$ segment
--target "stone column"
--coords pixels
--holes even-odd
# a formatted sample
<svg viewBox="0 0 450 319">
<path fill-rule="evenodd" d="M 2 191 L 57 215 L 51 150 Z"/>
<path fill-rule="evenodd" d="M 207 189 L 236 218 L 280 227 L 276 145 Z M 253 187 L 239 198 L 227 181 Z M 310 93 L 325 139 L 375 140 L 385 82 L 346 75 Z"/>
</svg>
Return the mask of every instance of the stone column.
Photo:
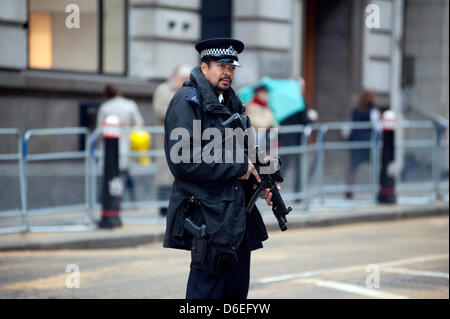
<svg viewBox="0 0 450 319">
<path fill-rule="evenodd" d="M 301 19 L 301 9 L 295 18 L 293 12 L 294 5 L 292 0 L 281 0 L 277 1 L 267 0 L 251 0 L 241 1 L 233 0 L 233 37 L 245 42 L 246 49 L 240 57 L 241 68 L 236 82 L 238 86 L 248 84 L 258 80 L 263 76 L 268 76 L 278 78 L 287 78 L 293 75 L 292 70 L 292 59 L 293 45 L 292 36 L 293 19 Z M 301 50 L 296 50 L 296 52 L 301 52 Z"/>
<path fill-rule="evenodd" d="M 134 77 L 160 79 L 164 79 L 168 77 L 175 66 L 179 64 L 189 64 L 193 66 L 198 65 L 198 55 L 194 49 L 194 43 L 200 39 L 200 31 L 199 0 L 131 0 L 129 14 L 129 76 Z"/>
<path fill-rule="evenodd" d="M 377 104 L 380 106 L 387 106 L 397 114 L 398 121 L 401 122 L 403 118 L 401 107 L 401 67 L 403 28 L 403 0 L 394 1 L 392 0 L 380 0 L 376 1 L 366 1 L 363 9 L 364 23 L 362 57 L 363 57 L 362 72 L 362 88 L 374 90 L 377 94 Z M 395 161 L 398 174 L 403 167 L 404 155 L 404 149 L 396 147 Z M 398 127 L 395 139 L 396 145 L 400 145 L 404 139 L 404 130 Z"/>
<path fill-rule="evenodd" d="M 27 33 L 24 27 L 27 20 L 26 6 L 27 2 L 26 0 L 0 0 L 0 53 L 0 68 L 21 69 L 25 69 L 27 66 Z"/>
</svg>

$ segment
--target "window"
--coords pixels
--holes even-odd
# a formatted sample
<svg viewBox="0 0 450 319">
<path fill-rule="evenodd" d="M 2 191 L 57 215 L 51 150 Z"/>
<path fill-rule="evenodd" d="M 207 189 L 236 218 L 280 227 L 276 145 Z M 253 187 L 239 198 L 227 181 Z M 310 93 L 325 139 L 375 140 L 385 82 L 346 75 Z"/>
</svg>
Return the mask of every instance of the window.
<svg viewBox="0 0 450 319">
<path fill-rule="evenodd" d="M 74 71 L 123 75 L 126 71 L 126 28 L 127 0 L 72 0 L 68 1 L 54 0 L 29 0 L 29 67 L 33 69 Z M 79 25 L 75 22 L 79 18 Z M 75 5 L 76 9 L 71 5 Z"/>
</svg>

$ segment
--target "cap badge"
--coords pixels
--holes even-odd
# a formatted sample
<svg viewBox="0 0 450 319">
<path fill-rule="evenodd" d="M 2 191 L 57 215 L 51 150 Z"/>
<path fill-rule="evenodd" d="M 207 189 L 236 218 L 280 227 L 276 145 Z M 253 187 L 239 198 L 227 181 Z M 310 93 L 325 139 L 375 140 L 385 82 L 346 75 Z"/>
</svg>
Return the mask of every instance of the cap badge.
<svg viewBox="0 0 450 319">
<path fill-rule="evenodd" d="M 236 56 L 237 56 L 237 52 L 231 45 L 227 50 L 227 55 Z"/>
</svg>

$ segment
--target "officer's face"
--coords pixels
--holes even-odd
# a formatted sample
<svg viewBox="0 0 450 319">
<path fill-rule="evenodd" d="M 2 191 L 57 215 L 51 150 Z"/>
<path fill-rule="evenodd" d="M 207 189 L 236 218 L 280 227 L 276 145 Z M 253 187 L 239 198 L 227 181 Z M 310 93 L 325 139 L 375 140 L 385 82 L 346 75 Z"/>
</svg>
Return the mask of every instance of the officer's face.
<svg viewBox="0 0 450 319">
<path fill-rule="evenodd" d="M 234 75 L 236 67 L 228 64 L 220 63 L 213 61 L 211 61 L 209 66 L 204 62 L 201 63 L 201 68 L 202 72 L 206 79 L 220 91 L 222 92 L 228 90 L 231 86 L 232 82 L 234 79 Z"/>
</svg>

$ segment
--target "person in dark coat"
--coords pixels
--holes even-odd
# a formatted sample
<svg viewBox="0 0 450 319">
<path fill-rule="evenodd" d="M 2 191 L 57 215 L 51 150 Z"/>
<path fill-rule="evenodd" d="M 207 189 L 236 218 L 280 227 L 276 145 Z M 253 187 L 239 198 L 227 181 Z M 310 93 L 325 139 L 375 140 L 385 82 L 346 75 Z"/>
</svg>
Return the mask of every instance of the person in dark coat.
<svg viewBox="0 0 450 319">
<path fill-rule="evenodd" d="M 203 132 L 206 128 L 217 128 L 224 134 L 223 122 L 236 112 L 245 119 L 244 123 L 249 127 L 251 122 L 245 115 L 244 106 L 231 87 L 236 66 L 239 66 L 238 55 L 245 48 L 242 42 L 234 39 L 218 38 L 198 42 L 195 47 L 200 54 L 201 64 L 192 70 L 190 77 L 172 98 L 165 116 L 165 152 L 169 168 L 174 177 L 172 192 L 168 207 L 164 247 L 191 250 L 193 237 L 184 227 L 186 217 L 190 218 L 196 226 L 206 225 L 207 245 L 205 263 L 199 267 L 197 263 L 191 262 L 191 268 L 187 285 L 186 298 L 246 298 L 249 286 L 250 266 L 250 251 L 263 247 L 261 242 L 269 238 L 264 223 L 256 206 L 248 215 L 245 211 L 248 190 L 255 185 L 248 185 L 249 176 L 254 175 L 259 182 L 259 176 L 246 151 L 241 161 L 236 160 L 230 163 L 217 161 L 208 162 L 200 158 L 200 153 L 210 141 L 202 139 L 199 146 L 195 141 L 195 133 Z M 272 206 L 271 194 L 267 188 L 262 197 Z M 176 158 L 185 151 L 185 156 L 182 161 Z M 222 143 L 223 154 L 227 151 Z"/>
<path fill-rule="evenodd" d="M 282 155 L 281 158 L 282 165 L 281 170 L 283 176 L 287 175 L 286 173 L 291 166 L 293 166 L 294 178 L 294 192 L 299 193 L 303 191 L 301 183 L 302 162 L 303 158 L 297 154 L 292 155 Z M 297 125 L 308 125 L 313 123 L 308 114 L 308 107 L 306 99 L 305 102 L 305 108 L 291 115 L 280 122 L 280 126 Z M 279 138 L 279 146 L 281 147 L 298 146 L 302 144 L 303 140 L 303 133 L 297 133 L 281 134 Z M 303 78 L 298 79 L 302 96 L 305 94 L 304 89 L 305 86 Z M 299 203 L 299 200 L 295 201 Z"/>
<path fill-rule="evenodd" d="M 358 103 L 351 113 L 351 120 L 354 122 L 374 122 L 378 121 L 380 114 L 378 109 L 375 104 L 376 98 L 375 92 L 368 90 L 361 92 L 358 98 Z M 366 162 L 370 162 L 371 151 L 369 147 L 362 149 L 350 149 L 350 159 L 347 174 L 347 185 L 350 186 L 354 185 L 357 170 L 360 165 Z M 369 128 L 365 129 L 356 129 L 352 130 L 349 139 L 350 142 L 370 141 L 372 138 L 372 129 Z M 344 196 L 348 199 L 353 199 L 353 191 L 347 191 Z"/>
</svg>

